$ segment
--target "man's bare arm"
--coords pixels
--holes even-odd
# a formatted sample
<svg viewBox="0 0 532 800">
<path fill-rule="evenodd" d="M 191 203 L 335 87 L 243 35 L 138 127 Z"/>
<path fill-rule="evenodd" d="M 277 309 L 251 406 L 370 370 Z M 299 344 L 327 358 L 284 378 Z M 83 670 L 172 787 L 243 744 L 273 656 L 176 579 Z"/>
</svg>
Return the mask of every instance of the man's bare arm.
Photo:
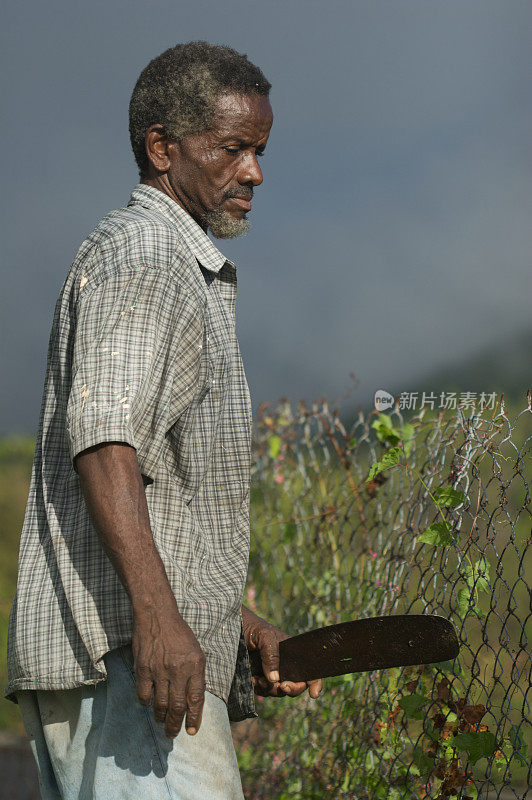
<svg viewBox="0 0 532 800">
<path fill-rule="evenodd" d="M 164 566 L 153 540 L 145 491 L 135 449 L 126 443 L 105 443 L 85 450 L 76 457 L 75 463 L 88 511 L 101 543 L 132 603 L 134 624 L 132 642 L 138 699 L 144 704 L 150 704 L 153 695 L 154 717 L 164 723 L 167 736 L 177 736 L 186 714 L 186 731 L 193 735 L 200 727 L 204 700 L 205 674 L 205 657 L 194 634 L 181 615 L 167 578 Z"/>
</svg>

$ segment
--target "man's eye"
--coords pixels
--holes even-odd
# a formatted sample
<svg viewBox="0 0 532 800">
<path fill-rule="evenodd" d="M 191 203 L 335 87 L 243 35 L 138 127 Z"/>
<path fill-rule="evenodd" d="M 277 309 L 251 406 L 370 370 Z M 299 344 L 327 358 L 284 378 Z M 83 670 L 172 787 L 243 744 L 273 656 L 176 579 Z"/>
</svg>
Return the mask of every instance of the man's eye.
<svg viewBox="0 0 532 800">
<path fill-rule="evenodd" d="M 237 154 L 239 152 L 239 148 L 237 147 L 232 147 L 226 146 L 224 149 L 228 152 L 233 154 Z"/>
</svg>

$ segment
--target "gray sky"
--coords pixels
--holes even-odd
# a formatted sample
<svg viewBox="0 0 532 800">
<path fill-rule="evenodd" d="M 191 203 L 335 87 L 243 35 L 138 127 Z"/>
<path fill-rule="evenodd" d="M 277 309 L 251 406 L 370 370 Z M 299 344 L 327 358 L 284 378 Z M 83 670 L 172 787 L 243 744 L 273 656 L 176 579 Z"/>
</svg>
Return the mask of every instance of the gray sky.
<svg viewBox="0 0 532 800">
<path fill-rule="evenodd" d="M 81 241 L 108 210 L 125 204 L 138 177 L 128 141 L 127 106 L 137 76 L 150 59 L 174 43 L 198 39 L 228 44 L 249 55 L 271 81 L 275 121 L 263 167 L 265 183 L 257 190 L 250 233 L 241 239 L 216 243 L 238 266 L 238 332 L 254 406 L 283 394 L 291 397 L 340 396 L 350 385 L 350 371 L 361 381 L 352 399 L 364 403 L 378 388 L 405 389 L 425 372 L 462 359 L 503 337 L 530 328 L 531 269 L 530 78 L 532 71 L 532 3 L 507 0 L 390 0 L 271 0 L 267 4 L 246 0 L 171 0 L 93 0 L 89 3 L 17 0 L 4 12 L 1 74 L 4 121 L 2 163 L 2 385 L 0 431 L 36 431 L 50 326 L 57 294 Z"/>
</svg>

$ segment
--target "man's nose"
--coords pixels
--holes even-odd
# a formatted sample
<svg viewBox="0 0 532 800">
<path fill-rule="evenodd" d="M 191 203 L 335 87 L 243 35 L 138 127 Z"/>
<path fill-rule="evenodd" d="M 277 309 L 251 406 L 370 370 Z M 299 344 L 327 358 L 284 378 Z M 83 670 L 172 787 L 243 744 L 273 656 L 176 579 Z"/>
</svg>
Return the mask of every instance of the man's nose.
<svg viewBox="0 0 532 800">
<path fill-rule="evenodd" d="M 261 184 L 263 180 L 263 176 L 262 171 L 259 165 L 257 157 L 255 153 L 246 154 L 246 155 L 241 164 L 241 167 L 238 173 L 238 181 L 242 184 L 252 184 L 253 186 L 257 186 Z"/>
</svg>

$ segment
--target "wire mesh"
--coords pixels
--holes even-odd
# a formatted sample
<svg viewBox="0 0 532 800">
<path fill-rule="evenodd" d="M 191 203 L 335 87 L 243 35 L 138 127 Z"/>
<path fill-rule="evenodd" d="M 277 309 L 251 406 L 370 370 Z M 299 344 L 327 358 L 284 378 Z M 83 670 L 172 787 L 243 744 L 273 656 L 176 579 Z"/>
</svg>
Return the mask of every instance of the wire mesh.
<svg viewBox="0 0 532 800">
<path fill-rule="evenodd" d="M 532 414 L 529 393 L 526 405 L 510 414 L 502 398 L 493 411 L 460 408 L 433 413 L 424 410 L 406 420 L 397 403 L 391 413 L 360 413 L 347 427 L 325 400 L 293 409 L 286 399 L 260 408 L 257 420 L 252 493 L 252 547 L 246 604 L 291 634 L 340 621 L 384 614 L 421 613 L 442 615 L 453 622 L 460 641 L 460 654 L 454 662 L 360 673 L 327 679 L 321 699 L 259 700 L 260 717 L 235 735 L 247 798 L 369 798 L 524 797 L 530 781 L 530 747 L 532 743 L 530 627 L 532 596 L 527 577 L 531 548 L 531 515 L 530 498 Z M 371 465 L 395 459 L 397 463 L 367 479 Z"/>
</svg>

